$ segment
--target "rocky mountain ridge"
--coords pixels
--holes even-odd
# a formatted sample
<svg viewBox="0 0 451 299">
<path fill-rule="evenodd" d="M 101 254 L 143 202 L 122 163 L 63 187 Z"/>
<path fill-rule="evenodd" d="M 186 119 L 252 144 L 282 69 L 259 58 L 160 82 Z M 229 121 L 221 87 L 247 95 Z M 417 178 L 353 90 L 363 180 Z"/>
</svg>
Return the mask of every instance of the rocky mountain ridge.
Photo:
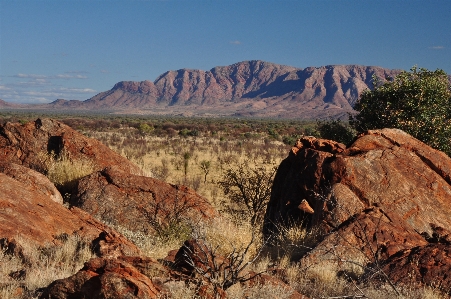
<svg viewBox="0 0 451 299">
<path fill-rule="evenodd" d="M 236 63 L 232 65 L 215 67 L 208 71 L 184 69 L 169 71 L 161 75 L 154 81 L 120 81 L 110 90 L 100 93 L 84 102 L 76 101 L 57 100 L 49 104 L 33 106 L 38 108 L 51 109 L 111 110 L 139 114 L 170 114 L 190 116 L 248 116 L 263 117 L 304 118 L 309 119 L 345 116 L 353 111 L 353 106 L 363 91 L 372 88 L 372 76 L 376 75 L 382 78 L 395 76 L 399 71 L 372 66 L 350 65 L 333 65 L 318 67 L 308 67 L 304 69 L 255 60 Z"/>
</svg>

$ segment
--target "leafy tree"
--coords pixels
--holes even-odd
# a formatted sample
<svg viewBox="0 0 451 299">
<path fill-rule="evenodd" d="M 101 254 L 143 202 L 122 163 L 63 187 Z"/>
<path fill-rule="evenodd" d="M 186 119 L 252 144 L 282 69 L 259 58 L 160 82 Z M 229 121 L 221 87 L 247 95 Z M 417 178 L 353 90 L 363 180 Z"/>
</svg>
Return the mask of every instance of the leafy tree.
<svg viewBox="0 0 451 299">
<path fill-rule="evenodd" d="M 450 137 L 451 133 L 451 89 L 447 74 L 442 70 L 431 71 L 414 66 L 409 72 L 403 71 L 394 78 L 387 78 L 383 81 L 373 75 L 374 89 L 363 93 L 354 108 L 359 112 L 356 116 L 350 116 L 350 124 L 358 131 L 364 131 L 369 129 L 398 128 L 408 133 L 431 146 L 450 155 L 451 151 Z"/>
<path fill-rule="evenodd" d="M 340 142 L 346 144 L 350 143 L 352 141 L 356 134 L 355 130 L 348 124 L 338 119 L 332 119 L 325 121 L 317 121 L 316 129 L 319 133 L 322 138 L 328 139 Z"/>
<path fill-rule="evenodd" d="M 152 132 L 154 129 L 154 127 L 152 126 L 150 126 L 146 123 L 141 123 L 138 128 L 139 132 L 143 134 Z"/>
</svg>

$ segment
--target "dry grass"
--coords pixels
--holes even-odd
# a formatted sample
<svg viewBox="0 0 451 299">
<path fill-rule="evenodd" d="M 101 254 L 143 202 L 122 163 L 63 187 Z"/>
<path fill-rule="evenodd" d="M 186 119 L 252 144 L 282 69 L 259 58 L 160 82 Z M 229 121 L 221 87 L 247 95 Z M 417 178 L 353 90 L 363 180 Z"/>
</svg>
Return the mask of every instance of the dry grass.
<svg viewBox="0 0 451 299">
<path fill-rule="evenodd" d="M 68 192 L 75 186 L 77 181 L 81 178 L 92 173 L 94 170 L 94 166 L 90 160 L 84 159 L 75 160 L 70 158 L 67 154 L 62 153 L 59 157 L 55 157 L 50 154 L 47 160 L 47 176 L 54 185 L 61 191 L 62 195 L 66 192 Z"/>
<path fill-rule="evenodd" d="M 89 136 L 100 140 L 114 150 L 139 166 L 145 174 L 175 184 L 181 184 L 189 186 L 208 199 L 218 210 L 222 210 L 225 198 L 221 189 L 217 182 L 222 179 L 223 175 L 228 168 L 235 167 L 245 162 L 249 163 L 249 167 L 260 166 L 269 170 L 278 165 L 287 156 L 289 147 L 281 142 L 276 140 L 269 141 L 263 138 L 248 140 L 221 140 L 221 136 L 207 137 L 183 137 L 179 136 L 163 137 L 149 135 L 134 137 L 129 136 L 130 132 L 119 133 L 115 132 L 90 132 Z M 201 165 L 209 161 L 209 171 L 205 179 L 205 172 Z M 186 176 L 184 153 L 190 154 L 187 160 Z"/>
<path fill-rule="evenodd" d="M 21 239 L 20 236 L 15 239 L 21 244 L 24 250 L 25 260 L 0 252 L 0 273 L 2 285 L 0 287 L 0 298 L 18 298 L 18 294 L 24 293 L 24 298 L 29 298 L 30 294 L 28 291 L 33 291 L 39 288 L 45 287 L 55 280 L 67 277 L 72 275 L 82 268 L 84 263 L 95 256 L 90 249 L 90 243 L 76 236 L 66 236 L 64 235 L 59 237 L 60 245 L 51 245 L 40 247 L 36 247 L 32 245 L 26 240 Z"/>
</svg>

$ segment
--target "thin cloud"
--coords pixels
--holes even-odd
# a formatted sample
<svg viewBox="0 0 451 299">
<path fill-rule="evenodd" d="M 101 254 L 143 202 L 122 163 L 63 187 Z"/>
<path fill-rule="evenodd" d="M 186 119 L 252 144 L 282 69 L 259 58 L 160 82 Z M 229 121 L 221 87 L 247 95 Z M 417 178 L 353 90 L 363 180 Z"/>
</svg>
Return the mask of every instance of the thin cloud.
<svg viewBox="0 0 451 299">
<path fill-rule="evenodd" d="M 87 79 L 88 77 L 84 75 L 76 74 L 73 75 L 68 73 L 63 74 L 59 74 L 51 76 L 35 74 L 26 74 L 21 73 L 17 74 L 12 76 L 12 77 L 24 79 L 72 79 Z"/>
<path fill-rule="evenodd" d="M 0 85 L 0 91 L 8 91 L 12 89 L 8 87 L 3 85 Z"/>
<path fill-rule="evenodd" d="M 39 79 L 44 79 L 49 77 L 44 75 L 30 74 L 26 74 L 20 73 L 15 75 L 11 76 L 13 77 L 18 78 L 22 78 Z"/>
<path fill-rule="evenodd" d="M 55 76 L 55 78 L 60 79 L 86 79 L 88 78 L 87 76 L 76 74 L 78 75 L 61 74 L 59 74 Z"/>
<path fill-rule="evenodd" d="M 75 87 L 54 87 L 49 80 L 40 78 L 38 79 L 32 78 L 34 79 L 27 79 L 28 82 L 18 82 L 0 85 L 0 98 L 9 102 L 22 103 L 48 103 L 54 101 L 55 99 L 62 98 L 70 100 L 73 99 L 84 100 L 93 96 L 97 91 L 91 88 Z M 30 76 L 21 76 L 23 77 L 30 78 Z"/>
<path fill-rule="evenodd" d="M 230 44 L 239 45 L 241 44 L 241 41 L 237 40 L 233 41 L 230 41 Z"/>
<path fill-rule="evenodd" d="M 441 50 L 446 48 L 443 46 L 433 46 L 428 48 L 435 50 Z"/>
</svg>

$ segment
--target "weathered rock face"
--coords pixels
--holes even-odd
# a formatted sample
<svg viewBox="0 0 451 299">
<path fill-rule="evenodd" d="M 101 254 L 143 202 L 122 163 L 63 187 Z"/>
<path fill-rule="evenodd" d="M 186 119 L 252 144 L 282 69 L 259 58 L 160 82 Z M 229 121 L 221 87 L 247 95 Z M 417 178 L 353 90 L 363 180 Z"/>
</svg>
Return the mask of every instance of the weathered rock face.
<svg viewBox="0 0 451 299">
<path fill-rule="evenodd" d="M 41 190 L 36 190 L 36 185 L 21 182 L 0 172 L 0 184 L 1 188 L 0 195 L 0 238 L 4 240 L 6 247 L 10 244 L 14 244 L 19 248 L 22 241 L 37 245 L 45 245 L 58 242 L 57 237 L 63 235 L 71 235 L 76 234 L 83 238 L 93 241 L 93 245 L 97 246 L 100 255 L 111 255 L 140 254 L 140 250 L 123 236 L 94 219 L 93 217 L 77 208 L 68 209 L 53 200 L 50 194 L 46 194 Z M 107 241 L 104 235 L 110 236 Z M 35 179 L 32 175 L 30 179 Z"/>
<path fill-rule="evenodd" d="M 48 155 L 52 153 L 58 156 L 63 153 L 73 160 L 81 159 L 89 161 L 93 164 L 95 170 L 99 170 L 109 166 L 115 165 L 125 171 L 133 173 L 140 173 L 139 168 L 128 160 L 111 150 L 106 146 L 94 139 L 89 138 L 79 133 L 63 123 L 49 119 L 37 119 L 36 121 L 27 123 L 23 125 L 18 123 L 7 123 L 0 127 L 0 161 L 7 161 L 26 166 L 42 173 L 46 173 L 49 157 Z"/>
<path fill-rule="evenodd" d="M 86 211 L 98 219 L 106 222 L 125 227 L 130 230 L 147 233 L 153 232 L 158 225 L 162 227 L 172 221 L 191 219 L 193 223 L 203 219 L 210 219 L 218 214 L 205 198 L 198 195 L 195 191 L 184 186 L 171 185 L 153 178 L 127 174 L 114 167 L 109 167 L 102 171 L 96 172 L 80 180 L 77 191 L 72 195 L 71 204 Z"/>
<path fill-rule="evenodd" d="M 420 282 L 420 283 L 437 288 L 444 291 L 451 296 L 451 246 L 443 244 L 428 244 L 430 245 L 416 247 L 399 252 L 388 259 L 382 269 L 394 283 L 403 283 L 407 284 Z"/>
<path fill-rule="evenodd" d="M 362 273 L 365 271 L 364 267 L 377 261 L 380 263 L 399 251 L 412 248 L 416 246 L 423 246 L 429 244 L 426 240 L 412 228 L 405 224 L 404 220 L 396 214 L 389 212 L 385 212 L 378 208 L 373 207 L 351 217 L 335 230 L 329 234 L 301 259 L 303 265 L 311 270 L 323 267 L 336 268 L 342 271 Z"/>
<path fill-rule="evenodd" d="M 451 227 L 451 159 L 443 153 L 433 149 L 400 130 L 391 129 L 364 132 L 347 148 L 334 142 L 321 140 L 313 141 L 302 139 L 292 150 L 288 158 L 282 162 L 276 175 L 272 193 L 266 215 L 265 233 L 269 234 L 274 228 L 271 224 L 286 220 L 304 218 L 303 212 L 297 208 L 304 198 L 315 211 L 313 216 L 306 216 L 312 225 L 322 222 L 324 227 L 331 231 L 352 215 L 357 214 L 370 207 L 378 207 L 382 210 L 400 216 L 406 224 L 417 231 L 432 234 L 431 224 L 443 227 Z M 315 144 L 329 144 L 327 147 Z"/>
<path fill-rule="evenodd" d="M 49 299 L 53 298 L 62 299 L 78 298 L 95 299 L 101 299 L 132 298 L 153 299 L 157 297 L 161 290 L 149 277 L 142 273 L 139 269 L 146 269 L 151 272 L 154 264 L 159 271 L 161 268 L 155 260 L 148 258 L 147 259 L 127 257 L 120 257 L 116 258 L 96 258 L 86 262 L 84 267 L 74 275 L 68 278 L 57 280 L 48 286 L 40 297 L 42 299 Z"/>
<path fill-rule="evenodd" d="M 0 172 L 5 174 L 18 181 L 33 188 L 35 191 L 43 194 L 50 197 L 54 201 L 58 203 L 63 204 L 63 199 L 60 193 L 47 177 L 42 174 L 31 169 L 17 164 L 5 162 L 0 162 Z"/>
<path fill-rule="evenodd" d="M 275 178 L 270 201 L 265 215 L 264 234 L 268 237 L 273 233 L 278 233 L 278 225 L 303 225 L 320 228 L 325 235 L 301 261 L 304 265 L 315 267 L 331 267 L 337 270 L 354 271 L 357 264 L 361 264 L 360 273 L 368 271 L 367 265 L 377 263 L 378 268 L 387 260 L 389 271 L 393 270 L 397 262 L 406 264 L 415 256 L 424 257 L 427 251 L 431 258 L 423 263 L 436 265 L 428 270 L 417 270 L 416 282 L 428 284 L 430 273 L 438 273 L 449 268 L 449 261 L 437 252 L 439 245 L 429 245 L 429 242 L 451 239 L 450 235 L 444 228 L 451 228 L 451 159 L 443 153 L 433 149 L 400 130 L 392 129 L 384 129 L 365 132 L 356 138 L 352 144 L 347 147 L 332 141 L 315 139 L 311 137 L 306 137 L 300 140 L 281 164 Z M 301 204 L 304 199 L 315 210 L 311 215 L 301 208 Z M 395 274 L 392 279 L 402 281 L 401 274 Z M 434 261 L 436 257 L 445 264 L 438 266 Z M 407 271 L 407 266 L 403 266 L 403 272 Z"/>
</svg>

